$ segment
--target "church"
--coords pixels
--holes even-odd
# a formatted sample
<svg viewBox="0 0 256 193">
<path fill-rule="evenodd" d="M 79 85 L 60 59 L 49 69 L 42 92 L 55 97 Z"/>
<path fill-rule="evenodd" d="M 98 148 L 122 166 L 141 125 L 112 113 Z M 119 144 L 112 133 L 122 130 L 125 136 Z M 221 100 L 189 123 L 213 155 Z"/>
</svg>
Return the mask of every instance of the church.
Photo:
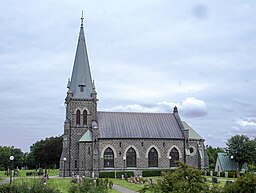
<svg viewBox="0 0 256 193">
<path fill-rule="evenodd" d="M 170 109 L 170 113 L 151 113 L 129 112 L 105 112 L 97 110 L 98 98 L 94 82 L 92 79 L 87 51 L 82 17 L 77 47 L 71 79 L 67 85 L 68 91 L 65 99 L 66 115 L 64 124 L 63 145 L 63 149 L 60 161 L 60 176 L 70 176 L 74 174 L 90 177 L 98 177 L 100 172 L 113 171 L 133 171 L 135 175 L 141 175 L 143 170 L 163 170 L 177 167 L 177 161 L 181 161 L 201 170 L 208 168 L 208 157 L 205 150 L 204 139 L 192 128 L 184 121 L 180 118 L 177 107 Z"/>
</svg>

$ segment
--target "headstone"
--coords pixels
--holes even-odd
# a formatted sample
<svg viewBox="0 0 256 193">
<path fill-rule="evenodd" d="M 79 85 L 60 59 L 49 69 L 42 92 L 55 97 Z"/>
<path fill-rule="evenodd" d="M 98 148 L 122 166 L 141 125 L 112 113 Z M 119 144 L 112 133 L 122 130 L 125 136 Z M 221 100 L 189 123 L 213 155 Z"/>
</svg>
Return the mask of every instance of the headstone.
<svg viewBox="0 0 256 193">
<path fill-rule="evenodd" d="M 226 183 L 226 185 L 229 185 L 233 183 L 233 181 L 227 180 Z"/>
<path fill-rule="evenodd" d="M 205 170 L 204 173 L 205 176 L 207 176 L 207 170 Z"/>
<path fill-rule="evenodd" d="M 210 171 L 210 176 L 213 176 L 213 171 Z"/>
<path fill-rule="evenodd" d="M 220 177 L 220 171 L 218 171 L 218 177 Z"/>
<path fill-rule="evenodd" d="M 212 183 L 218 183 L 218 179 L 214 177 L 212 177 Z"/>
<path fill-rule="evenodd" d="M 228 178 L 228 172 L 225 172 L 225 178 Z"/>
</svg>

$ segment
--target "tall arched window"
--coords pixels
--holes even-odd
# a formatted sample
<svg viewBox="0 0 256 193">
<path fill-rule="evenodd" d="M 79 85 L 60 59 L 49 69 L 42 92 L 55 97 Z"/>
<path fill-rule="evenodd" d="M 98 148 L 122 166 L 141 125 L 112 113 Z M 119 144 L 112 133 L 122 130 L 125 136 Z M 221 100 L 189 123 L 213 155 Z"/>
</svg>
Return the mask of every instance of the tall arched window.
<svg viewBox="0 0 256 193">
<path fill-rule="evenodd" d="M 80 125 L 80 112 L 79 108 L 76 112 L 76 124 L 79 125 Z"/>
<path fill-rule="evenodd" d="M 132 147 L 130 148 L 129 148 L 126 154 L 126 167 L 136 167 L 136 152 Z"/>
<path fill-rule="evenodd" d="M 170 167 L 177 167 L 177 161 L 179 161 L 179 153 L 177 149 L 175 148 L 173 148 L 170 153 Z"/>
<path fill-rule="evenodd" d="M 87 111 L 85 109 L 83 112 L 83 125 L 87 125 Z"/>
<path fill-rule="evenodd" d="M 155 148 L 151 148 L 148 154 L 148 166 L 151 167 L 158 167 L 158 154 Z"/>
<path fill-rule="evenodd" d="M 114 153 L 112 149 L 108 147 L 104 152 L 104 167 L 114 167 Z"/>
</svg>

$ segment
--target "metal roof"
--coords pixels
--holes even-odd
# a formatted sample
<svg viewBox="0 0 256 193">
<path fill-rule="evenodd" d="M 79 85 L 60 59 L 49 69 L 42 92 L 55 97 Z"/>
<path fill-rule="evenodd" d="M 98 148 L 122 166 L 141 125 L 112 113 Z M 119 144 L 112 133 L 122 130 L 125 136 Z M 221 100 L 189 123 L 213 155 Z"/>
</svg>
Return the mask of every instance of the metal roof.
<svg viewBox="0 0 256 193">
<path fill-rule="evenodd" d="M 182 121 L 182 125 L 183 123 L 184 128 L 189 130 L 189 139 L 195 139 L 199 140 L 203 139 L 193 128 L 184 121 Z"/>
<path fill-rule="evenodd" d="M 218 158 L 223 171 L 229 171 L 236 170 L 238 167 L 238 163 L 235 161 L 231 159 L 230 158 L 227 153 L 219 153 L 218 152 L 217 157 L 218 155 L 217 160 Z"/>
<path fill-rule="evenodd" d="M 180 138 L 184 138 L 183 134 L 173 114 L 171 113 L 144 113 L 122 112 L 97 112 L 99 130 L 100 134 L 100 138 Z"/>
<path fill-rule="evenodd" d="M 83 135 L 79 141 L 80 142 L 89 142 L 93 141 L 92 134 L 93 133 L 89 130 L 87 130 L 84 135 Z"/>
<path fill-rule="evenodd" d="M 85 40 L 83 25 L 81 23 L 81 25 L 78 42 L 77 47 L 74 64 L 72 74 L 70 85 L 70 90 L 71 90 L 73 94 L 73 98 L 84 99 L 90 99 L 91 97 L 91 93 L 95 92 L 94 91 L 93 86 L 90 69 L 88 58 L 87 50 Z M 82 92 L 80 88 L 80 86 L 84 87 Z"/>
</svg>

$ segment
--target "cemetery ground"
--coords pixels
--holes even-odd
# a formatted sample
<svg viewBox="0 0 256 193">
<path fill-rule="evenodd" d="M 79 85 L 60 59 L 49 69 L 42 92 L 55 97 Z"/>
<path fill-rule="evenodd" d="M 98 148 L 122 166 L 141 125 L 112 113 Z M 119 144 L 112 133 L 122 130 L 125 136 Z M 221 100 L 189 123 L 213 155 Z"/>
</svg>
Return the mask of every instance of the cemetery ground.
<svg viewBox="0 0 256 193">
<path fill-rule="evenodd" d="M 56 169 L 52 170 L 48 169 L 49 179 L 47 183 L 47 186 L 53 187 L 57 187 L 62 193 L 68 193 L 70 187 L 72 183 L 70 178 L 65 177 L 67 178 L 58 177 L 59 170 Z M 40 181 L 42 177 L 38 176 L 26 176 L 27 173 L 30 173 L 36 171 L 34 170 L 20 170 L 19 172 L 19 176 L 13 178 L 15 179 L 13 183 L 17 184 L 22 183 L 32 183 L 36 181 Z M 146 184 L 147 186 L 147 181 L 143 184 L 139 183 L 132 183 L 125 180 L 110 178 L 114 185 L 115 184 L 131 190 L 135 192 L 139 192 Z M 225 187 L 226 181 L 232 181 L 237 180 L 234 178 L 216 177 L 218 180 L 217 186 Z M 156 181 L 162 177 L 159 176 L 156 176 L 152 177 L 145 177 L 144 180 L 152 179 L 152 183 L 155 184 L 158 182 Z M 0 179 L 3 180 L 7 178 L 10 178 L 5 175 L 5 171 L 0 171 Z M 205 176 L 209 185 L 212 186 L 212 177 L 210 176 Z M 119 191 L 113 189 L 108 192 L 112 193 L 118 193 Z M 149 191 L 146 191 L 146 193 L 149 193 Z"/>
</svg>

